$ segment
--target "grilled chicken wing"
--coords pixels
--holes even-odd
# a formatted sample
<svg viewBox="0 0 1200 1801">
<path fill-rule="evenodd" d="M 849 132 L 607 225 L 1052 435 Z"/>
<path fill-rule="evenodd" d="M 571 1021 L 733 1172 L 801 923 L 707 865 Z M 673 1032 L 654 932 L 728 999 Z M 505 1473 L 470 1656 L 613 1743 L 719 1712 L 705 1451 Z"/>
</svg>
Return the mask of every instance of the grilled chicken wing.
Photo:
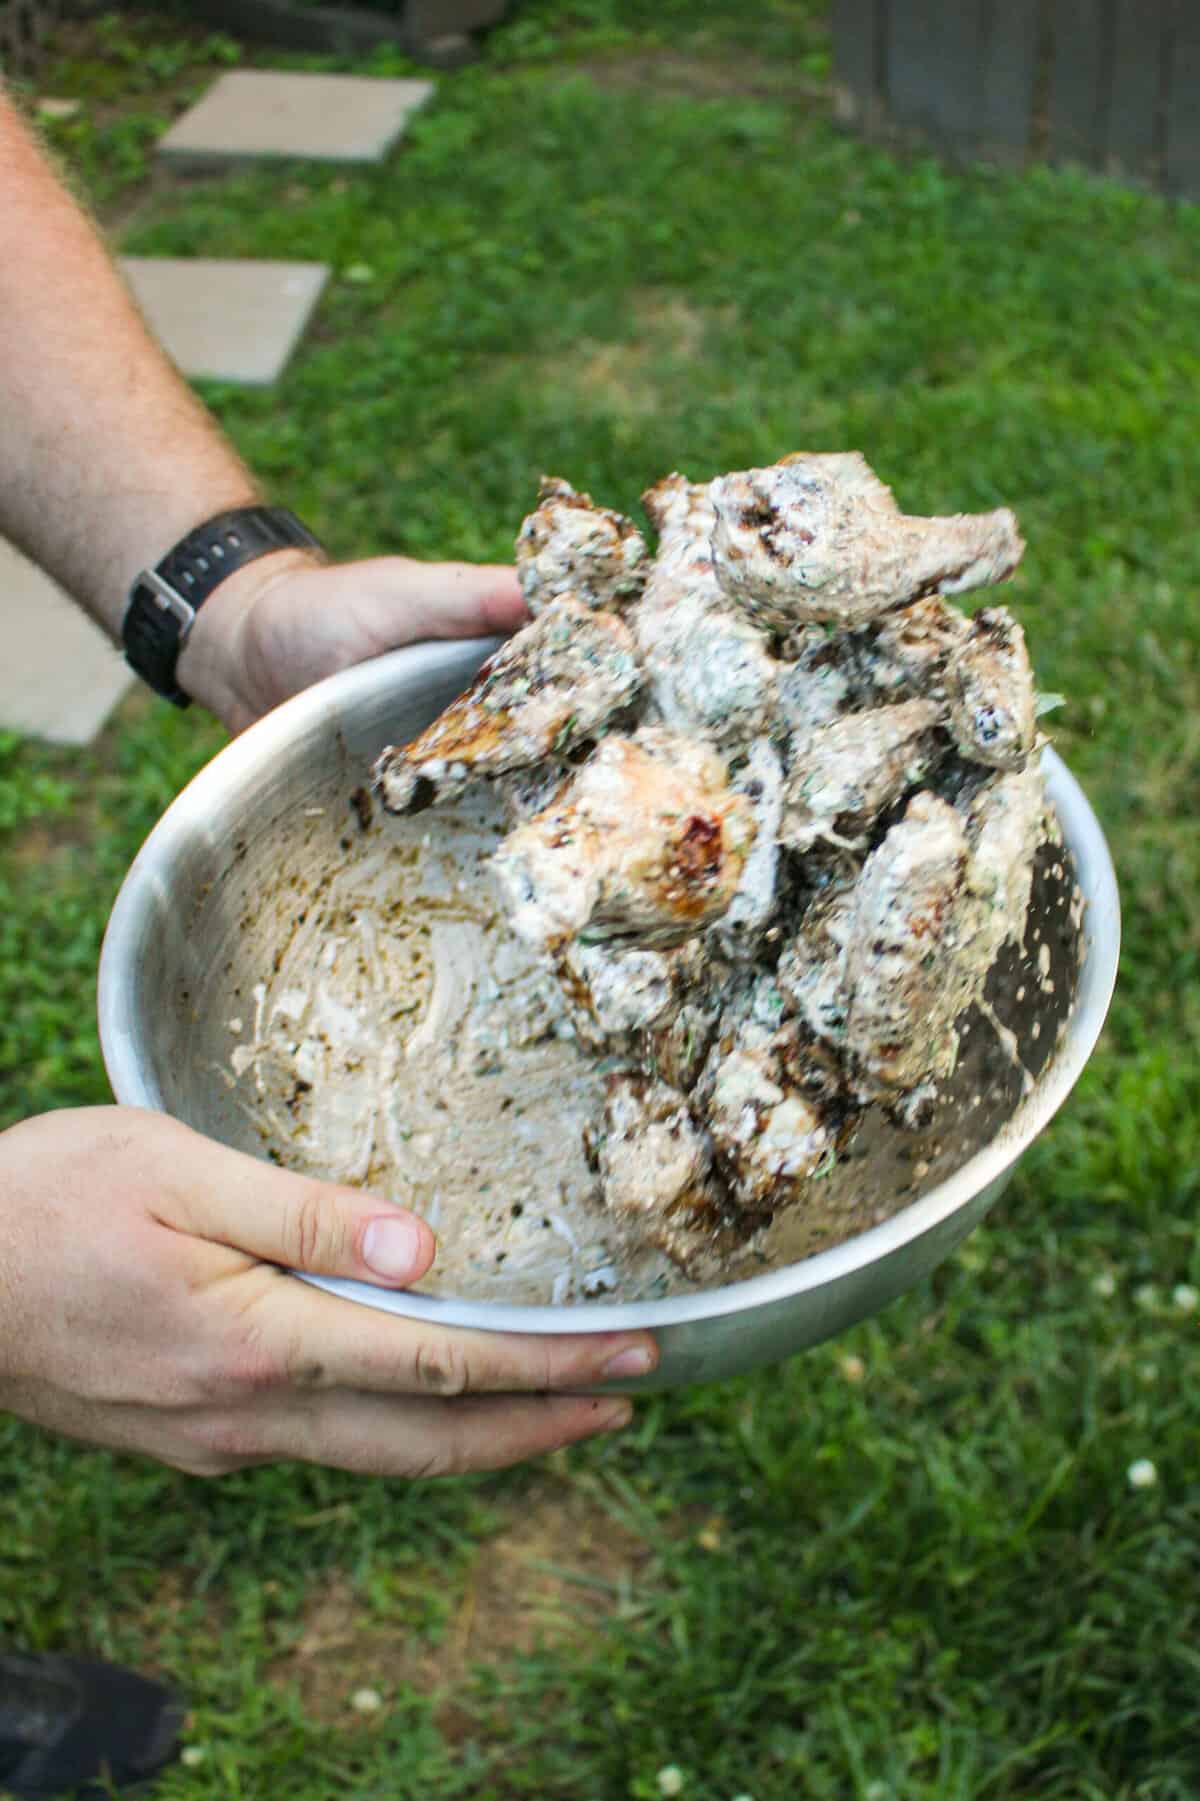
<svg viewBox="0 0 1200 1801">
<path fill-rule="evenodd" d="M 867 860 L 858 887 L 845 958 L 846 1047 L 870 1085 L 900 1091 L 951 1073 L 959 1045 L 954 1021 L 981 992 L 997 946 L 986 928 L 988 910 L 972 885 L 971 853 L 962 818 L 956 810 L 929 792 L 921 792 Z"/>
<path fill-rule="evenodd" d="M 716 519 L 711 548 L 718 582 L 752 622 L 772 632 L 785 632 L 801 621 L 829 622 L 843 628 L 859 625 L 890 609 L 931 593 L 954 593 L 997 582 L 1012 573 L 1024 549 L 1012 514 L 1006 508 L 988 514 L 930 518 L 906 517 L 859 453 L 797 454 L 772 466 L 719 477 L 710 488 Z"/>
<path fill-rule="evenodd" d="M 950 724 L 961 753 L 970 760 L 996 768 L 1013 769 L 1025 764 L 1036 738 L 1036 696 L 1024 632 L 1006 608 L 984 609 L 974 617 L 968 634 L 947 665 Z"/>
<path fill-rule="evenodd" d="M 724 1258 L 745 1236 L 731 1231 L 725 1220 L 725 1198 L 713 1168 L 712 1148 L 707 1132 L 693 1119 L 684 1096 L 664 1083 L 632 1074 L 611 1079 L 602 1124 L 589 1138 L 588 1153 L 600 1179 L 604 1203 L 617 1218 L 634 1227 L 639 1238 L 661 1249 L 697 1281 L 718 1274 Z"/>
<path fill-rule="evenodd" d="M 1006 942 L 1021 943 L 1025 930 L 1035 851 L 1048 835 L 1047 801 L 1040 771 L 1031 765 L 1021 772 L 997 774 L 976 793 L 966 817 L 930 793 L 920 793 L 866 864 L 860 882 L 839 886 L 809 905 L 800 929 L 782 952 L 775 977 L 791 1012 L 818 1038 L 852 1053 L 868 1082 L 896 1091 L 916 1089 L 950 1071 L 957 1051 L 956 1018 L 982 994 L 988 972 Z"/>
<path fill-rule="evenodd" d="M 855 847 L 878 814 L 927 773 L 934 754 L 933 730 L 941 713 L 934 701 L 914 700 L 845 716 L 821 728 L 793 745 L 779 840 L 791 849 L 803 852 L 821 841 Z"/>
<path fill-rule="evenodd" d="M 732 610 L 714 576 L 710 544 L 715 519 L 707 489 L 675 473 L 644 494 L 643 502 L 661 537 L 642 599 L 630 619 L 645 674 L 648 694 L 658 720 L 674 731 L 691 733 L 727 748 L 745 744 L 765 730 L 772 713 L 776 667 L 764 635 Z"/>
<path fill-rule="evenodd" d="M 676 997 L 672 951 L 622 948 L 603 943 L 586 944 L 574 939 L 567 945 L 558 962 L 558 975 L 570 1009 L 570 1016 L 581 1038 L 601 1049 L 627 1042 L 633 1034 L 648 1031 L 669 1011 Z"/>
<path fill-rule="evenodd" d="M 591 497 L 558 478 L 543 476 L 535 510 L 524 520 L 516 541 L 515 556 L 518 578 L 530 613 L 536 615 L 566 593 L 589 607 L 616 611 L 640 594 L 647 570 L 645 541 L 631 521 L 620 513 L 594 505 Z"/>
<path fill-rule="evenodd" d="M 386 810 L 403 815 L 461 793 L 473 778 L 523 770 L 559 756 L 594 733 L 634 698 L 641 680 L 629 631 L 614 614 L 593 611 L 570 596 L 561 596 L 506 643 L 482 668 L 469 689 L 408 746 L 384 749 L 372 775 Z"/>
<path fill-rule="evenodd" d="M 853 885 L 833 886 L 808 907 L 799 930 L 782 951 L 775 976 L 790 1009 L 814 1036 L 837 1047 L 845 1043 L 848 1006 L 846 983 L 846 953 L 855 915 L 856 893 Z"/>
<path fill-rule="evenodd" d="M 723 761 L 703 744 L 648 727 L 633 738 L 605 738 L 550 807 L 508 835 L 491 863 L 513 928 L 528 944 L 554 950 L 580 934 L 589 940 L 620 937 L 626 944 L 649 947 L 678 943 L 724 913 L 736 890 L 755 835 L 753 813 L 748 801 L 728 788 Z"/>
<path fill-rule="evenodd" d="M 807 1184 L 835 1151 L 838 1139 L 836 1096 L 826 1071 L 790 1021 L 772 1029 L 763 1017 L 782 1014 L 783 999 L 771 978 L 764 977 L 750 998 L 749 1011 L 730 1029 L 724 1021 L 701 1081 L 702 1113 L 709 1130 L 720 1169 L 737 1204 L 748 1215 L 763 1218 L 800 1200 Z"/>
<path fill-rule="evenodd" d="M 963 613 L 935 595 L 889 612 L 852 636 L 854 662 L 865 690 L 864 699 L 887 702 L 913 697 L 940 699 L 945 695 L 945 669 L 949 659 L 971 635 L 971 624 Z"/>
<path fill-rule="evenodd" d="M 1035 853 L 1051 832 L 1045 788 L 1040 769 L 1032 762 L 1021 771 L 997 773 L 975 796 L 968 815 L 967 830 L 973 851 L 971 877 L 972 887 L 986 908 L 984 931 L 991 944 L 989 966 L 1006 942 L 1022 943 L 1030 899 Z"/>
</svg>

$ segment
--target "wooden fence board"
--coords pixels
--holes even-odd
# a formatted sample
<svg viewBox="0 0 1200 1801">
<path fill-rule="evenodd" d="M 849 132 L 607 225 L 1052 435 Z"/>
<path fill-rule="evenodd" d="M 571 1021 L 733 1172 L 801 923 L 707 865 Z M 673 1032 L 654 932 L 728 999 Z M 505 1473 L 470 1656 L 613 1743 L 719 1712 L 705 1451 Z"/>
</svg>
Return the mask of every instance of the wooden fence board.
<svg viewBox="0 0 1200 1801">
<path fill-rule="evenodd" d="M 885 57 L 885 95 L 890 114 L 901 126 L 928 130 L 936 114 L 936 86 L 927 62 L 927 48 L 934 17 L 936 0 L 903 0 L 902 4 L 889 6 L 887 15 Z"/>
<path fill-rule="evenodd" d="M 1114 0 L 1112 75 L 1107 124 L 1106 163 L 1112 170 L 1151 180 L 1158 174 L 1163 151 L 1163 116 L 1165 59 L 1169 27 L 1174 10 L 1173 0 Z"/>
<path fill-rule="evenodd" d="M 1165 160 L 1165 181 L 1169 192 L 1200 198 L 1200 19 L 1193 0 L 1179 0 L 1174 17 L 1172 51 L 1167 86 L 1167 105 Z"/>
<path fill-rule="evenodd" d="M 868 51 L 870 0 L 834 0 L 836 71 L 859 105 L 883 91 L 886 106 L 878 123 L 926 133 L 944 146 L 974 155 L 1045 155 L 1131 176 L 1178 196 L 1200 201 L 1200 0 L 960 0 L 874 0 L 882 55 Z"/>
<path fill-rule="evenodd" d="M 1033 104 L 1038 72 L 1041 10 L 1039 0 L 992 0 L 985 33 L 982 76 L 979 92 L 978 137 L 981 150 L 990 154 L 1001 152 L 1020 157 L 1030 148 L 1033 131 Z"/>
<path fill-rule="evenodd" d="M 869 131 L 878 124 L 883 78 L 883 34 L 886 0 L 832 0 L 830 19 L 835 69 L 843 94 L 843 109 Z"/>
<path fill-rule="evenodd" d="M 34 78 L 40 63 L 45 39 L 61 18 L 64 8 L 61 0 L 0 0 L 0 76 Z"/>
<path fill-rule="evenodd" d="M 1053 0 L 1051 11 L 1053 42 L 1053 66 L 1050 86 L 1049 149 L 1056 159 L 1094 163 L 1103 160 L 1111 81 L 1112 25 L 1110 0 Z"/>
<path fill-rule="evenodd" d="M 886 66 L 887 98 L 890 110 L 900 125 L 925 130 L 938 139 L 969 148 L 977 129 L 984 40 L 985 0 L 908 0 L 890 8 Z"/>
</svg>

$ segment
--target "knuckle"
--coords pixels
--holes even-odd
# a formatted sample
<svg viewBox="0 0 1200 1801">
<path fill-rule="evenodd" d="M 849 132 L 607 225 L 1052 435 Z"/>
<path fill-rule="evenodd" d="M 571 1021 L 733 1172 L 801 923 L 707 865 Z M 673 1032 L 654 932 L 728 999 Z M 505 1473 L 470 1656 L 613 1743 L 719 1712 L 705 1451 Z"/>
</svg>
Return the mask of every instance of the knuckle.
<svg viewBox="0 0 1200 1801">
<path fill-rule="evenodd" d="M 323 1363 L 314 1354 L 301 1333 L 288 1338 L 271 1367 L 271 1386 L 282 1386 L 302 1390 L 316 1390 L 329 1386 L 331 1379 Z"/>
<path fill-rule="evenodd" d="M 430 1339 L 424 1338 L 416 1346 L 413 1363 L 415 1379 L 420 1390 L 442 1397 L 456 1397 L 469 1393 L 471 1388 L 471 1374 L 466 1355 L 451 1338 Z"/>
<path fill-rule="evenodd" d="M 216 1401 L 251 1398 L 277 1390 L 286 1384 L 288 1377 L 285 1357 L 268 1345 L 263 1334 L 256 1327 L 247 1327 L 223 1347 L 223 1352 L 210 1373 L 209 1390 L 211 1398 Z"/>
<path fill-rule="evenodd" d="M 254 1422 L 229 1413 L 213 1412 L 196 1418 L 190 1425 L 186 1450 L 179 1464 L 191 1473 L 202 1476 L 223 1475 L 262 1461 L 264 1456 L 260 1427 Z"/>
<path fill-rule="evenodd" d="M 322 1188 L 314 1183 L 305 1183 L 290 1206 L 284 1240 L 290 1258 L 302 1269 L 318 1270 L 338 1263 L 343 1246 L 336 1212 L 327 1206 Z"/>
</svg>

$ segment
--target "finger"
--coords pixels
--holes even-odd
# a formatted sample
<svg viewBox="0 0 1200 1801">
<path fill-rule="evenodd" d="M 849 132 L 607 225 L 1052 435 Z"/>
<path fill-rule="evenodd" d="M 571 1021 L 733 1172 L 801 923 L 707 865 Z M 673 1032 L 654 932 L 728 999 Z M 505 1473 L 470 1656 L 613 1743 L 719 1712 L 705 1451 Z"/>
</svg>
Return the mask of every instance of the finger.
<svg viewBox="0 0 1200 1801">
<path fill-rule="evenodd" d="M 430 1395 L 440 1397 L 574 1388 L 645 1375 L 657 1364 L 657 1348 L 649 1333 L 500 1333 L 442 1325 L 381 1312 L 263 1270 L 251 1276 L 262 1284 L 256 1304 L 242 1303 L 240 1316 L 259 1363 L 256 1379 L 270 1386 L 282 1383 L 305 1389 L 350 1389 L 385 1394 Z"/>
<path fill-rule="evenodd" d="M 500 1396 L 454 1401 L 415 1398 L 397 1402 L 372 1396 L 336 1392 L 312 1398 L 309 1405 L 280 1418 L 271 1436 L 272 1455 L 378 1475 L 420 1478 L 496 1470 L 628 1424 L 632 1412 L 629 1401 L 595 1397 L 539 1396 Z"/>
<path fill-rule="evenodd" d="M 177 1173 L 159 1189 L 155 1216 L 174 1229 L 239 1250 L 252 1258 L 320 1274 L 346 1276 L 396 1288 L 419 1280 L 433 1261 L 437 1243 L 427 1223 L 414 1214 L 361 1191 L 304 1177 L 219 1145 L 181 1128 L 189 1139 L 191 1155 L 181 1154 L 178 1168 L 188 1170 L 186 1181 Z"/>
<path fill-rule="evenodd" d="M 527 612 L 514 569 L 500 565 L 478 565 L 460 562 L 424 563 L 404 558 L 389 558 L 356 565 L 358 579 L 373 580 L 381 597 L 403 603 L 406 634 L 413 638 L 472 636 L 511 632 L 526 620 Z"/>
</svg>

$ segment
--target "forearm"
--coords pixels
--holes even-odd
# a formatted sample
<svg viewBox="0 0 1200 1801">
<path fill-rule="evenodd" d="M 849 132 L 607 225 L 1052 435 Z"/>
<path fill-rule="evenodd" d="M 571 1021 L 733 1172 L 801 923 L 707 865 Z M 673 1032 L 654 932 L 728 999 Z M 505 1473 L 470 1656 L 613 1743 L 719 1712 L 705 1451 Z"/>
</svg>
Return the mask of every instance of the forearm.
<svg viewBox="0 0 1200 1801">
<path fill-rule="evenodd" d="M 138 572 L 157 563 L 194 528 L 220 513 L 261 499 L 254 478 L 150 337 L 97 232 L 64 189 L 20 121 L 0 86 L 0 535 L 10 537 L 118 638 L 130 588 Z M 329 568 L 315 551 L 287 549 L 253 560 L 222 581 L 199 609 L 174 671 L 178 686 L 237 732 L 311 682 L 423 636 L 465 636 L 514 629 L 526 615 L 513 570 L 452 563 L 429 565 L 394 556 Z"/>
<path fill-rule="evenodd" d="M 259 497 L 253 478 L 148 333 L 96 230 L 60 184 L 0 89 L 0 530 L 51 574 L 116 637 L 132 578 L 205 518 Z"/>
</svg>

